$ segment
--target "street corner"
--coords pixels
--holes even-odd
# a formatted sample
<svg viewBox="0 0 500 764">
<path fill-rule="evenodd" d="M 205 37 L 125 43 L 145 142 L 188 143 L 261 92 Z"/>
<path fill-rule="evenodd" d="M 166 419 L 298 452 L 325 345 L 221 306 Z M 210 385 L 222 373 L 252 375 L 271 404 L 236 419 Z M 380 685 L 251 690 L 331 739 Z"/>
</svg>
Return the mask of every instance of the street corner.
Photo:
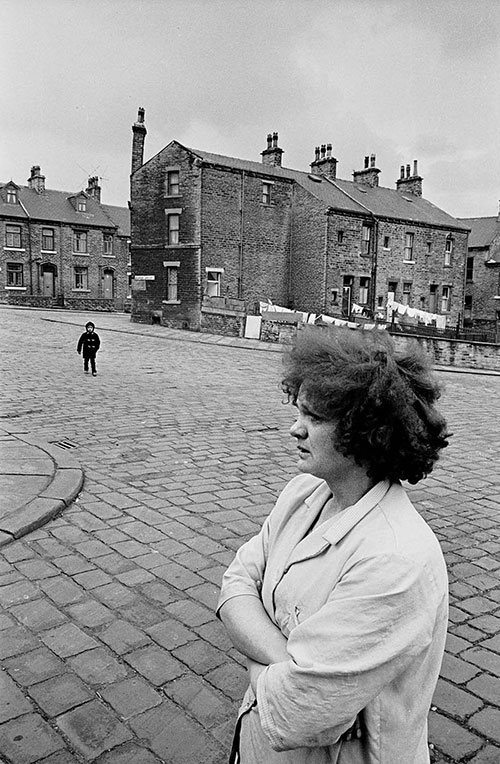
<svg viewBox="0 0 500 764">
<path fill-rule="evenodd" d="M 0 494 L 2 499 L 0 509 L 0 547 L 38 528 L 57 515 L 73 502 L 83 486 L 84 478 L 84 471 L 76 461 L 54 445 L 28 434 L 16 435 L 3 432 L 1 440 L 2 461 L 0 465 Z"/>
</svg>

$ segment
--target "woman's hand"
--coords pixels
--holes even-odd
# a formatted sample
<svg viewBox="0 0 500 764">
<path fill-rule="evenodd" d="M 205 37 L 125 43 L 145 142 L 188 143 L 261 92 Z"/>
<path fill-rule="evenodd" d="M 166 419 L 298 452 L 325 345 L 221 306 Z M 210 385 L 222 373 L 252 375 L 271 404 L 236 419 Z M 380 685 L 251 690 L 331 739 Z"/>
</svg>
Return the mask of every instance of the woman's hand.
<svg viewBox="0 0 500 764">
<path fill-rule="evenodd" d="M 290 660 L 286 647 L 288 642 L 279 629 L 268 616 L 260 599 L 250 595 L 241 595 L 227 600 L 219 611 L 219 615 L 228 633 L 235 648 L 252 661 L 265 666 L 269 664 Z"/>
</svg>

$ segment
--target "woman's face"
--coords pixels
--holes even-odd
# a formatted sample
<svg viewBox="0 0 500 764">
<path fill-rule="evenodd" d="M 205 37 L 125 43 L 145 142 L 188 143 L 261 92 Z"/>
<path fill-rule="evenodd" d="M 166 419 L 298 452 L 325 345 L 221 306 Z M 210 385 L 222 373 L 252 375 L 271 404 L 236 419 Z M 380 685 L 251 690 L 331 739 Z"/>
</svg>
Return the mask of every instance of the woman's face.
<svg viewBox="0 0 500 764">
<path fill-rule="evenodd" d="M 319 416 L 308 403 L 304 395 L 299 392 L 296 405 L 298 412 L 297 418 L 290 428 L 290 433 L 297 440 L 298 458 L 298 467 L 301 472 L 311 474 L 326 481 L 331 486 L 337 484 L 355 469 L 355 463 L 350 459 L 344 456 L 336 449 L 334 439 L 336 422 L 328 421 Z"/>
</svg>

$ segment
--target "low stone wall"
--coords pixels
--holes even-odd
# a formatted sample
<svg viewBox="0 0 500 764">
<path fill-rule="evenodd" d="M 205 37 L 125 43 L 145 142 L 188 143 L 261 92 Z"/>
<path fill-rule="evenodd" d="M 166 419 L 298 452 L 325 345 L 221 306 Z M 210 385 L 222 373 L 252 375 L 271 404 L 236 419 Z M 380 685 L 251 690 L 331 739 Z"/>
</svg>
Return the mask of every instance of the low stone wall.
<svg viewBox="0 0 500 764">
<path fill-rule="evenodd" d="M 245 314 L 238 311 L 206 309 L 202 309 L 201 314 L 201 318 L 200 331 L 202 332 L 222 335 L 227 336 L 244 337 Z"/>
<path fill-rule="evenodd" d="M 393 334 L 392 337 L 397 349 L 404 350 L 410 341 L 416 341 L 431 357 L 433 364 L 445 366 L 489 370 L 500 372 L 500 345 L 492 343 L 472 342 L 463 340 L 459 340 L 418 336 L 404 336 L 400 334 Z"/>
<path fill-rule="evenodd" d="M 52 308 L 64 308 L 69 310 L 88 311 L 113 312 L 121 308 L 114 299 L 110 299 L 80 298 L 70 297 L 62 299 L 61 297 L 49 297 L 41 295 L 10 294 L 5 302 L 10 305 L 51 309 Z"/>
</svg>

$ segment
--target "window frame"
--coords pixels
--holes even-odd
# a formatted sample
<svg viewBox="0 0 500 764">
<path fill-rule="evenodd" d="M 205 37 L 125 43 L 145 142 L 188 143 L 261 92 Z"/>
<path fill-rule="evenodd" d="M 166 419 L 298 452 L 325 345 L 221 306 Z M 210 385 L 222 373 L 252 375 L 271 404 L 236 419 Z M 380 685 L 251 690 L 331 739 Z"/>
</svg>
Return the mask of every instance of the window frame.
<svg viewBox="0 0 500 764">
<path fill-rule="evenodd" d="M 180 171 L 177 169 L 172 169 L 167 171 L 166 176 L 166 196 L 180 196 Z M 174 178 L 176 175 L 176 182 L 174 182 Z"/>
<path fill-rule="evenodd" d="M 405 232 L 404 258 L 404 262 L 415 262 L 414 252 L 415 242 L 415 232 Z"/>
<path fill-rule="evenodd" d="M 448 235 L 445 242 L 444 263 L 444 267 L 449 267 L 452 265 L 452 261 L 454 248 L 454 240 L 452 236 Z"/>
<path fill-rule="evenodd" d="M 23 249 L 22 242 L 22 236 L 23 234 L 21 225 L 6 223 L 5 228 L 5 247 L 9 249 L 16 249 L 18 250 Z"/>
<path fill-rule="evenodd" d="M 404 281 L 402 285 L 402 304 L 410 307 L 412 298 L 412 287 L 413 285 L 411 281 Z"/>
<path fill-rule="evenodd" d="M 25 287 L 24 278 L 24 264 L 17 262 L 6 262 L 6 288 L 16 289 L 21 289 Z M 18 279 L 14 276 L 20 276 L 20 283 L 18 283 Z"/>
<path fill-rule="evenodd" d="M 343 244 L 344 242 L 344 230 L 337 230 L 337 243 L 339 244 Z"/>
<path fill-rule="evenodd" d="M 11 186 L 7 188 L 6 194 L 7 194 L 6 198 L 7 204 L 17 204 L 18 200 L 18 198 L 17 189 L 16 189 Z"/>
<path fill-rule="evenodd" d="M 359 295 L 358 300 L 361 305 L 367 305 L 369 300 L 370 281 L 370 277 L 363 276 L 359 278 Z"/>
<path fill-rule="evenodd" d="M 76 254 L 88 254 L 88 232 L 75 229 L 73 229 L 72 244 L 72 252 Z M 83 240 L 85 249 L 79 247 L 79 245 L 81 240 Z"/>
<path fill-rule="evenodd" d="M 371 235 L 372 227 L 364 223 L 362 224 L 361 239 L 361 256 L 368 257 L 371 255 Z"/>
<path fill-rule="evenodd" d="M 274 184 L 269 181 L 262 181 L 262 197 L 261 201 L 263 205 L 269 206 L 272 202 L 272 188 Z"/>
<path fill-rule="evenodd" d="M 73 268 L 73 282 L 72 291 L 89 291 L 88 282 L 88 270 L 89 270 L 87 266 L 75 265 Z M 78 283 L 80 276 L 82 279 L 82 283 L 79 287 Z"/>
<path fill-rule="evenodd" d="M 86 200 L 82 198 L 78 198 L 76 201 L 76 211 L 79 212 L 86 212 L 87 210 L 87 205 Z"/>
<path fill-rule="evenodd" d="M 443 313 L 451 313 L 451 285 L 442 285 L 441 291 L 441 295 L 440 312 Z M 444 295 L 446 291 L 446 296 Z"/>
<path fill-rule="evenodd" d="M 55 229 L 43 226 L 41 230 L 41 250 L 45 252 L 55 252 Z M 47 242 L 51 242 L 52 246 L 47 246 Z M 51 232 L 48 234 L 45 232 Z"/>
<path fill-rule="evenodd" d="M 205 283 L 206 281 L 205 292 L 206 296 L 211 297 L 221 297 L 222 276 L 224 272 L 223 268 L 206 267 L 205 272 Z M 215 292 L 211 293 L 209 285 L 215 285 Z M 208 274 L 214 274 L 217 278 L 210 278 Z"/>
<path fill-rule="evenodd" d="M 383 249 L 386 250 L 390 250 L 390 242 L 391 238 L 390 235 L 384 235 L 383 238 Z"/>
<path fill-rule="evenodd" d="M 167 210 L 166 212 L 167 216 L 167 244 L 173 246 L 180 244 L 180 212 L 171 212 Z M 177 221 L 177 227 L 175 227 L 171 224 L 175 221 Z"/>
<path fill-rule="evenodd" d="M 114 238 L 112 234 L 103 232 L 103 256 L 109 257 L 114 255 Z"/>
</svg>

